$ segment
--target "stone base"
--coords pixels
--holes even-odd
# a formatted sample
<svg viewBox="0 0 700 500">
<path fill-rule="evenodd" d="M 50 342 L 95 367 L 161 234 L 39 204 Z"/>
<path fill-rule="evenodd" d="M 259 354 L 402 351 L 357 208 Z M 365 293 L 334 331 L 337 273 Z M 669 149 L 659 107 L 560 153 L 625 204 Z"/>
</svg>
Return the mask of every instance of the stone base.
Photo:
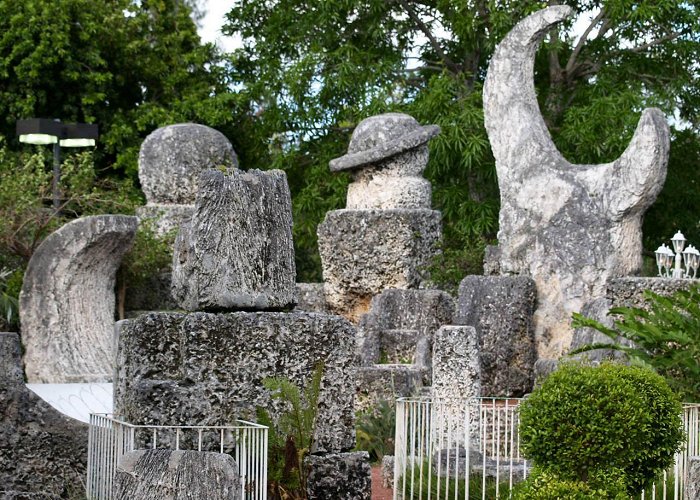
<svg viewBox="0 0 700 500">
<path fill-rule="evenodd" d="M 427 277 L 426 269 L 437 250 L 436 246 L 441 237 L 441 212 L 425 209 L 393 209 L 389 210 L 339 210 L 328 212 L 325 219 L 318 227 L 319 250 L 322 263 L 326 298 L 331 310 L 356 322 L 362 314 L 368 311 L 372 297 L 387 288 L 409 289 L 418 287 Z"/>
<path fill-rule="evenodd" d="M 171 500 L 238 500 L 241 496 L 241 486 L 236 463 L 230 455 L 220 453 L 161 449 L 131 451 L 120 458 L 114 480 L 114 500 L 149 500 L 157 498 Z"/>
<path fill-rule="evenodd" d="M 377 408 L 380 401 L 387 401 L 393 406 L 397 397 L 417 396 L 423 386 L 422 382 L 424 369 L 415 365 L 391 364 L 379 364 L 371 366 L 365 366 L 357 368 L 355 411 L 360 412 L 371 412 Z"/>
<path fill-rule="evenodd" d="M 537 355 L 532 319 L 536 301 L 536 291 L 534 282 L 528 277 L 494 276 L 467 276 L 460 284 L 455 324 L 472 326 L 476 329 L 479 339 L 479 349 L 481 360 L 482 396 L 520 397 L 532 390 L 534 379 L 534 365 Z"/>
<path fill-rule="evenodd" d="M 298 302 L 295 308 L 295 312 L 307 312 L 328 313 L 329 311 L 324 292 L 324 287 L 323 283 L 297 283 L 296 286 Z"/>
<path fill-rule="evenodd" d="M 20 357 L 20 344 L 18 335 L 14 333 L 0 333 L 0 498 L 6 499 L 51 498 L 82 498 L 85 494 L 84 488 L 87 462 L 88 426 L 65 416 L 56 410 L 25 386 Z"/>
<path fill-rule="evenodd" d="M 307 500 L 371 500 L 371 470 L 369 462 L 369 454 L 365 451 L 359 452 L 337 453 L 322 455 L 308 455 L 305 460 L 305 467 L 308 472 L 307 481 Z"/>
<path fill-rule="evenodd" d="M 274 416 L 281 414 L 283 402 L 271 398 L 269 391 L 262 386 L 266 377 L 286 377 L 299 387 L 306 387 L 317 365 L 322 362 L 324 370 L 318 407 L 318 422 L 314 451 L 333 452 L 351 450 L 355 444 L 354 417 L 355 368 L 353 360 L 355 349 L 355 328 L 341 317 L 312 313 L 242 312 L 217 314 L 160 312 L 147 314 L 118 323 L 118 349 L 115 380 L 115 413 L 134 424 L 195 425 L 217 425 L 232 424 L 237 418 L 254 419 L 256 407 L 264 407 Z"/>
</svg>

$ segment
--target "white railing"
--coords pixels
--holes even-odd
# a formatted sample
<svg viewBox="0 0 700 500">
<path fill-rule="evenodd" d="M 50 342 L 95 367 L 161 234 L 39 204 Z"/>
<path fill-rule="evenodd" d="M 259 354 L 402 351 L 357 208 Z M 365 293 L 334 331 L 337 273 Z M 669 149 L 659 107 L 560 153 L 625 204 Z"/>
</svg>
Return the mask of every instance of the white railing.
<svg viewBox="0 0 700 500">
<path fill-rule="evenodd" d="M 267 467 L 268 427 L 240 420 L 233 426 L 168 426 L 134 425 L 107 414 L 91 414 L 90 419 L 88 451 L 87 496 L 88 500 L 112 500 L 112 491 L 118 460 L 126 453 L 139 449 L 154 449 L 161 448 L 177 450 L 214 451 L 232 455 L 238 467 L 238 471 L 241 481 L 241 500 L 267 500 Z"/>
<path fill-rule="evenodd" d="M 479 398 L 457 401 L 434 401 L 429 398 L 402 398 L 397 400 L 394 473 L 394 500 L 490 499 L 507 498 L 514 485 L 527 478 L 531 464 L 521 456 L 518 429 L 518 399 Z M 684 404 L 683 424 L 687 439 L 685 446 L 675 457 L 675 465 L 648 491 L 641 494 L 641 500 L 682 500 L 688 457 L 700 454 L 700 404 Z"/>
</svg>

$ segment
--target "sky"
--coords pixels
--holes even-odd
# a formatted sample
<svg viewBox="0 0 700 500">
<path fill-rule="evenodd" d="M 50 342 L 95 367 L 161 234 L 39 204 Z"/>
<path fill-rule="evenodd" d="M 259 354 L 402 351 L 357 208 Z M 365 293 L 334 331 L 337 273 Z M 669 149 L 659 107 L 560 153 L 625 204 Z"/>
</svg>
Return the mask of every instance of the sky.
<svg viewBox="0 0 700 500">
<path fill-rule="evenodd" d="M 206 14 L 200 23 L 199 34 L 203 41 L 215 43 L 225 52 L 229 52 L 239 46 L 240 39 L 233 37 L 227 37 L 221 34 L 221 28 L 225 21 L 225 14 L 231 9 L 233 1 L 228 0 L 205 0 L 200 3 L 203 4 Z"/>
</svg>

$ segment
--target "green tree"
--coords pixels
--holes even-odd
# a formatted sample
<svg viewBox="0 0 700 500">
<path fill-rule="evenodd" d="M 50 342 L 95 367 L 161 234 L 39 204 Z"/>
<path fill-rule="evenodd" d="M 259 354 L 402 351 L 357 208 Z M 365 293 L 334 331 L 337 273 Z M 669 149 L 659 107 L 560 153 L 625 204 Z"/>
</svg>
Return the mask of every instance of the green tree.
<svg viewBox="0 0 700 500">
<path fill-rule="evenodd" d="M 327 169 L 329 159 L 343 154 L 354 126 L 365 117 L 385 111 L 406 111 L 424 123 L 439 123 L 443 133 L 431 142 L 431 159 L 425 175 L 433 182 L 434 205 L 443 211 L 445 241 L 442 268 L 453 268 L 452 279 L 479 269 L 483 245 L 495 239 L 499 201 L 493 161 L 483 123 L 481 93 L 488 62 L 496 44 L 524 16 L 549 4 L 541 1 L 435 0 L 280 0 L 275 2 L 251 0 L 236 2 L 228 15 L 227 34 L 240 34 L 244 45 L 231 55 L 231 78 L 243 87 L 238 97 L 248 116 L 241 132 L 247 137 L 245 156 L 251 166 L 286 168 L 293 193 L 299 266 L 302 279 L 319 278 L 314 229 L 327 210 L 342 207 L 348 177 L 331 175 Z M 642 107 L 656 105 L 669 115 L 676 113 L 687 129 L 674 133 L 674 143 L 683 139 L 685 151 L 697 151 L 699 93 L 696 84 L 699 19 L 697 1 L 572 0 L 565 2 L 592 19 L 586 28 L 573 30 L 573 21 L 551 33 L 536 59 L 536 83 L 543 113 L 556 143 L 570 160 L 578 163 L 611 161 L 623 151 L 632 134 Z M 698 171 L 689 172 L 683 168 L 688 159 L 675 155 L 669 167 L 669 184 L 647 226 L 651 246 L 674 228 L 665 228 L 678 185 L 697 181 Z M 695 226 L 685 231 L 699 237 L 697 219 L 675 219 Z M 695 196 L 684 212 L 700 208 Z"/>
<path fill-rule="evenodd" d="M 235 95 L 228 91 L 228 83 L 214 45 L 200 43 L 188 4 L 198 4 L 181 0 L 108 0 L 97 2 L 89 0 L 0 0 L 0 100 L 0 134 L 8 139 L 14 137 L 15 121 L 20 118 L 48 117 L 71 121 L 97 123 L 100 127 L 100 138 L 96 159 L 101 167 L 112 165 L 135 178 L 138 149 L 144 136 L 158 126 L 185 121 L 193 121 L 224 128 L 234 122 Z"/>
</svg>

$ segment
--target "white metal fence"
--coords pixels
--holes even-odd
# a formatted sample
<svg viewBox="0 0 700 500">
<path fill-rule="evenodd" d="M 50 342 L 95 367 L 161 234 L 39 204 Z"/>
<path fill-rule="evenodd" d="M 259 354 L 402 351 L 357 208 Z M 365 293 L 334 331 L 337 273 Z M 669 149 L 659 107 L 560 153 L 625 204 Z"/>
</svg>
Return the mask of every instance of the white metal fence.
<svg viewBox="0 0 700 500">
<path fill-rule="evenodd" d="M 508 499 L 514 485 L 527 478 L 531 465 L 521 456 L 518 431 L 518 399 L 479 398 L 457 401 L 434 401 L 429 398 L 402 398 L 397 401 L 394 474 L 394 500 Z M 650 490 L 641 494 L 641 500 L 682 500 L 688 457 L 700 454 L 700 405 L 686 403 L 684 407 L 683 420 L 687 441 L 681 452 L 676 455 L 675 464 Z"/>
<path fill-rule="evenodd" d="M 90 418 L 87 481 L 87 499 L 92 500 L 110 500 L 118 461 L 125 453 L 139 449 L 154 449 L 161 448 L 179 450 L 213 451 L 231 454 L 236 461 L 241 482 L 241 500 L 267 500 L 267 467 L 268 427 L 257 424 L 239 420 L 235 426 L 162 426 L 134 425 L 107 414 L 92 414 Z"/>
</svg>

